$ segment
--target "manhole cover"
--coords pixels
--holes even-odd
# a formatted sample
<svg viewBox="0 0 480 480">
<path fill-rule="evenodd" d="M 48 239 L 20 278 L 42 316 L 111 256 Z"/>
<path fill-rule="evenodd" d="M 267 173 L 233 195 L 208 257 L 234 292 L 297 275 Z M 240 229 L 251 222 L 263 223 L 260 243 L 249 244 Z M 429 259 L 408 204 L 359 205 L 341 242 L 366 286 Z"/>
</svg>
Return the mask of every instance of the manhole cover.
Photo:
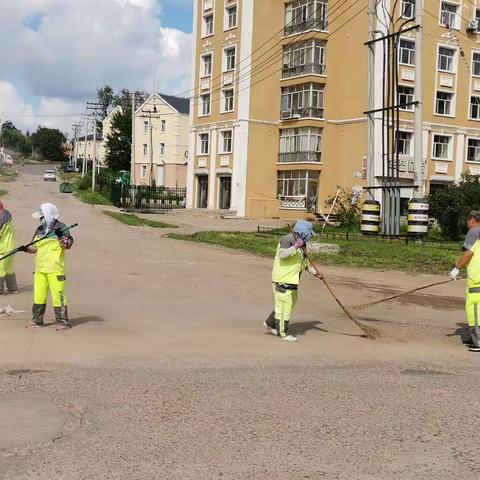
<svg viewBox="0 0 480 480">
<path fill-rule="evenodd" d="M 0 395 L 0 450 L 13 448 L 22 446 L 39 444 L 49 442 L 62 436 L 64 424 L 72 418 L 68 413 L 63 411 L 51 400 L 40 395 L 11 393 L 9 394 Z"/>
</svg>

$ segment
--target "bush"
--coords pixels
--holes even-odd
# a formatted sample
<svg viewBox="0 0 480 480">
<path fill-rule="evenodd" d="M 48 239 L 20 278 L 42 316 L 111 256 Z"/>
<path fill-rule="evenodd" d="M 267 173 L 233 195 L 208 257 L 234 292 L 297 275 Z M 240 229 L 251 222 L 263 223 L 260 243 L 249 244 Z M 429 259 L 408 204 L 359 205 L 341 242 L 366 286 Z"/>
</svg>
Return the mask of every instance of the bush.
<svg viewBox="0 0 480 480">
<path fill-rule="evenodd" d="M 83 177 L 84 178 L 79 178 L 75 184 L 77 189 L 82 191 L 91 188 L 92 181 L 92 177 L 90 172 Z"/>
<path fill-rule="evenodd" d="M 360 196 L 355 194 L 351 189 L 341 189 L 337 197 L 336 194 L 329 197 L 324 203 L 328 213 L 332 208 L 332 212 L 336 217 L 337 221 L 341 222 L 341 227 L 347 230 L 358 230 L 360 226 L 361 216 Z M 335 203 L 336 196 L 337 199 Z"/>
</svg>

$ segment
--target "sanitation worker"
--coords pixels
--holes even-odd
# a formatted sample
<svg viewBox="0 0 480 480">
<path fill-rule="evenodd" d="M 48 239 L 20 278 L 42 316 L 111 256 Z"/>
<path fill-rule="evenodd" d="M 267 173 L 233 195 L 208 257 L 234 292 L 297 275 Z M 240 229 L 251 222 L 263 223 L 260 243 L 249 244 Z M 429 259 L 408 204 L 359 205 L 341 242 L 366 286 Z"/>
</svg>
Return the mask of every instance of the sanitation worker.
<svg viewBox="0 0 480 480">
<path fill-rule="evenodd" d="M 5 209 L 3 203 L 0 201 L 0 256 L 3 256 L 15 249 L 16 245 L 13 221 L 11 213 Z M 14 270 L 14 257 L 13 255 L 0 262 L 0 295 L 6 293 L 18 293 L 17 287 L 16 276 Z"/>
<path fill-rule="evenodd" d="M 450 274 L 451 279 L 456 280 L 462 268 L 466 267 L 467 269 L 466 311 L 471 337 L 470 351 L 480 352 L 480 248 L 480 211 L 471 210 L 467 221 L 467 225 L 469 229 L 463 247 L 464 254 L 459 258 Z"/>
<path fill-rule="evenodd" d="M 303 220 L 296 223 L 294 229 L 294 233 L 285 236 L 281 238 L 277 247 L 272 274 L 273 291 L 275 304 L 274 311 L 264 323 L 264 327 L 279 338 L 286 341 L 293 342 L 297 341 L 297 338 L 289 333 L 289 323 L 293 309 L 297 301 L 301 272 L 305 270 L 314 275 L 323 278 L 322 274 L 317 272 L 309 263 L 306 257 L 306 247 L 307 243 L 314 234 L 313 224 Z"/>
<path fill-rule="evenodd" d="M 65 268 L 65 251 L 71 248 L 73 244 L 73 239 L 68 230 L 65 230 L 65 224 L 59 221 L 59 209 L 51 203 L 44 203 L 32 216 L 40 221 L 40 225 L 35 232 L 33 240 L 44 239 L 33 246 L 27 248 L 27 253 L 36 254 L 34 278 L 34 301 L 32 309 L 32 322 L 28 324 L 27 328 L 44 327 L 44 316 L 46 309 L 48 291 L 50 291 L 58 331 L 70 328 L 67 310 L 67 300 L 65 292 L 66 273 Z"/>
</svg>

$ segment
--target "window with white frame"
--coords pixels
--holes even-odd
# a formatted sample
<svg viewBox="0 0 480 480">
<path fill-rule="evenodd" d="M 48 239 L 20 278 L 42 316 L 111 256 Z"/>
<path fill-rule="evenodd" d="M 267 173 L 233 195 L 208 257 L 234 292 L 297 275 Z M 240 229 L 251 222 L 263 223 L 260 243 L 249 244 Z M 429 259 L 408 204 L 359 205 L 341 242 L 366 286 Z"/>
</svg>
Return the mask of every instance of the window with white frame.
<svg viewBox="0 0 480 480">
<path fill-rule="evenodd" d="M 452 137 L 444 135 L 435 134 L 433 137 L 433 147 L 432 158 L 437 159 L 446 160 L 450 160 L 450 146 Z"/>
<path fill-rule="evenodd" d="M 480 8 L 477 8 L 475 12 L 475 17 L 478 23 L 477 33 L 480 33 Z"/>
<path fill-rule="evenodd" d="M 402 0 L 401 9 L 401 16 L 406 19 L 413 19 L 415 16 L 415 0 Z"/>
<path fill-rule="evenodd" d="M 448 72 L 454 72 L 455 68 L 455 62 L 454 64 L 455 58 L 456 50 L 448 47 L 440 46 L 438 52 L 438 70 Z"/>
<path fill-rule="evenodd" d="M 166 120 L 161 120 L 161 132 L 164 132 L 162 133 L 166 132 Z"/>
<path fill-rule="evenodd" d="M 164 156 L 165 154 L 165 143 L 160 143 L 159 148 L 159 154 L 160 156 Z"/>
<path fill-rule="evenodd" d="M 322 75 L 326 73 L 325 48 L 325 43 L 317 39 L 312 39 L 284 47 L 283 58 L 283 78 L 287 78 L 307 74 L 318 74 Z"/>
<path fill-rule="evenodd" d="M 296 0 L 285 5 L 285 23 L 284 34 L 289 35 L 310 30 L 326 30 L 328 25 L 328 0 Z"/>
<path fill-rule="evenodd" d="M 147 176 L 147 165 L 142 165 L 141 168 L 141 178 L 146 178 Z"/>
<path fill-rule="evenodd" d="M 198 137 L 199 139 L 199 154 L 202 155 L 208 155 L 209 153 L 209 133 L 200 133 Z"/>
<path fill-rule="evenodd" d="M 228 112 L 232 112 L 234 109 L 234 90 L 232 89 L 225 89 L 227 90 L 222 90 L 222 94 L 223 100 L 222 104 L 224 113 Z"/>
<path fill-rule="evenodd" d="M 210 114 L 211 104 L 211 95 L 209 94 L 204 94 L 200 96 L 201 106 L 201 116 L 205 116 Z"/>
<path fill-rule="evenodd" d="M 399 131 L 396 135 L 396 141 L 394 147 L 394 151 L 400 155 L 411 156 L 412 152 L 411 148 L 412 144 L 413 132 L 405 131 Z"/>
<path fill-rule="evenodd" d="M 220 132 L 221 149 L 221 153 L 226 154 L 232 153 L 233 149 L 233 134 L 232 130 L 225 130 Z"/>
<path fill-rule="evenodd" d="M 203 10 L 206 11 L 211 10 L 213 7 L 213 1 L 215 0 L 203 0 Z"/>
<path fill-rule="evenodd" d="M 147 134 L 149 130 L 149 123 L 148 121 L 144 121 L 144 134 Z"/>
<path fill-rule="evenodd" d="M 470 99 L 470 119 L 476 120 L 480 120 L 480 97 L 478 96 L 471 96 Z"/>
<path fill-rule="evenodd" d="M 229 47 L 224 49 L 224 71 L 229 71 L 234 70 L 236 62 L 236 48 L 234 47 Z"/>
<path fill-rule="evenodd" d="M 143 154 L 145 157 L 148 153 L 148 146 L 147 144 L 143 144 Z"/>
<path fill-rule="evenodd" d="M 406 65 L 415 66 L 415 43 L 413 40 L 401 39 L 399 43 L 398 56 L 399 54 L 399 63 Z"/>
<path fill-rule="evenodd" d="M 213 35 L 214 31 L 214 17 L 213 13 L 211 14 L 205 15 L 203 18 L 203 37 L 209 36 Z"/>
<path fill-rule="evenodd" d="M 206 54 L 201 56 L 201 75 L 204 77 L 211 76 L 212 72 L 212 54 Z"/>
<path fill-rule="evenodd" d="M 400 109 L 410 111 L 414 110 L 414 106 L 412 102 L 414 102 L 414 88 L 407 86 L 398 86 L 398 97 L 397 101 L 400 106 Z"/>
<path fill-rule="evenodd" d="M 278 171 L 278 194 L 281 208 L 286 208 L 308 210 L 315 206 L 318 194 L 319 171 L 297 170 Z"/>
<path fill-rule="evenodd" d="M 280 130 L 279 157 L 279 163 L 286 163 L 311 162 L 322 162 L 321 153 L 322 129 L 313 127 L 303 127 L 301 128 L 290 128 Z"/>
<path fill-rule="evenodd" d="M 460 16 L 459 14 L 460 4 L 446 1 L 441 1 L 440 10 L 440 24 L 447 28 L 460 29 Z"/>
<path fill-rule="evenodd" d="M 473 53 L 472 64 L 472 75 L 475 76 L 480 76 L 480 53 L 475 52 Z"/>
<path fill-rule="evenodd" d="M 480 139 L 474 138 L 470 138 L 468 139 L 467 148 L 467 161 L 470 162 L 480 162 Z"/>
<path fill-rule="evenodd" d="M 227 6 L 225 10 L 225 29 L 231 29 L 236 27 L 237 25 L 237 5 L 233 5 L 231 6 Z"/>
<path fill-rule="evenodd" d="M 435 114 L 440 115 L 451 115 L 452 111 L 453 93 L 441 91 L 436 91 L 436 95 Z"/>
<path fill-rule="evenodd" d="M 281 118 L 284 120 L 296 118 L 323 118 L 324 112 L 324 85 L 315 83 L 308 83 L 282 88 L 281 107 Z"/>
</svg>

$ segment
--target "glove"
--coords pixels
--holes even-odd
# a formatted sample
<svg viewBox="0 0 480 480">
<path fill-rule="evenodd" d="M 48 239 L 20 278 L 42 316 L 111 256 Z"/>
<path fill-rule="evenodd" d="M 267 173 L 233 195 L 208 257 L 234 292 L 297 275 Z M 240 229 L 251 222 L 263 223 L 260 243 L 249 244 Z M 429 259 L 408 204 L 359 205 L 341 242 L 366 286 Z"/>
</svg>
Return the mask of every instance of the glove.
<svg viewBox="0 0 480 480">
<path fill-rule="evenodd" d="M 301 248 L 305 245 L 304 244 L 303 240 L 299 239 L 297 239 L 294 244 L 294 247 L 297 249 Z"/>
<path fill-rule="evenodd" d="M 27 247 L 23 245 L 18 247 L 17 246 L 17 251 L 22 252 L 23 252 L 27 253 L 28 251 Z"/>
<path fill-rule="evenodd" d="M 460 269 L 456 267 L 454 267 L 450 273 L 449 276 L 452 280 L 456 281 L 458 276 L 460 272 Z"/>
<path fill-rule="evenodd" d="M 54 232 L 58 238 L 62 238 L 60 237 L 64 236 L 64 231 L 60 228 L 56 229 L 55 228 Z"/>
<path fill-rule="evenodd" d="M 27 250 L 26 248 L 27 253 L 33 254 L 37 253 L 37 247 L 35 246 L 29 246 L 28 248 L 27 246 Z"/>
<path fill-rule="evenodd" d="M 65 249 L 70 249 L 72 245 L 72 243 L 69 237 L 65 236 L 62 236 L 59 240 L 60 245 Z"/>
</svg>

